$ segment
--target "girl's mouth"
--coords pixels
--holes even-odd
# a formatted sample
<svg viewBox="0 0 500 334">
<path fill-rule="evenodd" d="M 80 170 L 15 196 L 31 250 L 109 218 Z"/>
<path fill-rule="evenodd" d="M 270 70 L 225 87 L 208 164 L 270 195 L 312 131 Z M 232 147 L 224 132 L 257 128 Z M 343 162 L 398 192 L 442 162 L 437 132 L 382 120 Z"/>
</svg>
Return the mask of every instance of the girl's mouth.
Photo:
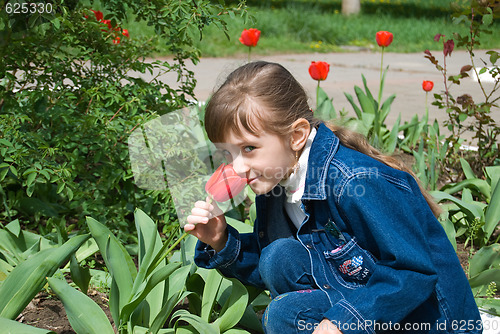
<svg viewBox="0 0 500 334">
<path fill-rule="evenodd" d="M 249 184 L 249 185 L 253 183 L 254 181 L 258 179 L 258 177 L 253 177 L 255 178 L 248 179 L 247 184 Z"/>
</svg>

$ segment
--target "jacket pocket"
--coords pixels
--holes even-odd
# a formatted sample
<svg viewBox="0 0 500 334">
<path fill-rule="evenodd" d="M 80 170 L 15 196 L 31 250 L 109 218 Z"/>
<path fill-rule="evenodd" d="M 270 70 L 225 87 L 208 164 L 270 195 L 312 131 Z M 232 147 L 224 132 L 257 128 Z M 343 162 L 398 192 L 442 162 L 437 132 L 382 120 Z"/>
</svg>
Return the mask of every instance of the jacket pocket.
<svg viewBox="0 0 500 334">
<path fill-rule="evenodd" d="M 359 246 L 354 238 L 353 238 L 344 245 L 342 245 L 335 249 L 327 251 L 324 251 L 325 258 L 333 274 L 339 283 L 349 288 L 353 288 L 365 285 L 368 281 L 375 267 L 375 262 L 373 257 L 370 253 Z"/>
</svg>

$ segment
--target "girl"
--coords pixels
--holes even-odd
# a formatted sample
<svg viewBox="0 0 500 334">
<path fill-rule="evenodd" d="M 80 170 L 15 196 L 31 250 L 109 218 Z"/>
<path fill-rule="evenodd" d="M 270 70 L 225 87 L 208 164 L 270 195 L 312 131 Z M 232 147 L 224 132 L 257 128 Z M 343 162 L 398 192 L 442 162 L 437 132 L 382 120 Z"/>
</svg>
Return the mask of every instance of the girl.
<svg viewBox="0 0 500 334">
<path fill-rule="evenodd" d="M 256 194 L 257 219 L 252 234 L 240 234 L 228 224 L 215 203 L 199 201 L 194 206 L 185 229 L 198 238 L 195 261 L 199 267 L 219 269 L 225 276 L 237 278 L 244 283 L 269 290 L 273 299 L 265 311 L 262 322 L 266 333 L 385 333 L 402 332 L 427 333 L 481 333 L 481 321 L 468 282 L 453 248 L 436 217 L 440 209 L 419 186 L 411 172 L 396 160 L 382 155 L 367 143 L 362 136 L 331 125 L 326 125 L 314 118 L 305 91 L 287 70 L 277 63 L 255 62 L 242 66 L 233 72 L 211 98 L 206 108 L 205 125 L 210 140 L 225 153 L 239 175 L 248 179 L 248 184 Z"/>
</svg>

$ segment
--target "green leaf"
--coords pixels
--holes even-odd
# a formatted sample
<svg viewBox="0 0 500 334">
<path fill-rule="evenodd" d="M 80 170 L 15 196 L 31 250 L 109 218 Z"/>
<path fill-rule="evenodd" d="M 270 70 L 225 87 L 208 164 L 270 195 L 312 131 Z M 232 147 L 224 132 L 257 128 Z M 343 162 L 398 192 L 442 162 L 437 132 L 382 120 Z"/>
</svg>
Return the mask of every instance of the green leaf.
<svg viewBox="0 0 500 334">
<path fill-rule="evenodd" d="M 119 314 L 122 307 L 128 302 L 133 283 L 136 277 L 137 273 L 135 266 L 132 259 L 124 247 L 110 231 L 109 229 L 102 224 L 91 217 L 87 217 L 87 224 L 91 233 L 97 244 L 105 262 L 106 266 L 109 270 L 112 276 L 112 282 L 110 294 L 110 310 L 113 316 L 115 323 L 119 324 Z"/>
<path fill-rule="evenodd" d="M 486 210 L 485 217 L 485 222 L 484 229 L 486 236 L 484 237 L 488 240 L 496 228 L 499 224 L 500 220 L 500 182 L 498 182 L 492 194 L 490 202 Z"/>
<path fill-rule="evenodd" d="M 169 298 L 169 300 L 165 303 L 160 311 L 156 316 L 156 317 L 153 321 L 149 330 L 151 334 L 155 334 L 158 333 L 165 323 L 170 316 L 175 306 L 191 294 L 193 292 L 183 292 Z"/>
<path fill-rule="evenodd" d="M 493 244 L 488 246 L 483 247 L 476 252 L 470 261 L 469 272 L 470 276 L 473 277 L 486 270 L 494 266 L 500 266 L 500 244 Z"/>
<path fill-rule="evenodd" d="M 173 314 L 172 318 L 175 319 L 177 318 L 175 327 L 177 330 L 179 321 L 184 321 L 193 326 L 195 330 L 199 333 L 208 334 L 219 334 L 218 328 L 215 326 L 210 324 L 197 315 L 192 314 L 185 310 L 181 309 Z"/>
<path fill-rule="evenodd" d="M 107 244 L 106 251 L 108 261 L 107 265 L 113 280 L 116 285 L 111 288 L 116 287 L 113 292 L 117 294 L 119 302 L 119 309 L 121 310 L 127 303 L 130 298 L 134 279 L 126 265 L 121 264 L 126 263 L 128 254 L 123 245 L 115 241 L 110 237 Z"/>
<path fill-rule="evenodd" d="M 359 87 L 355 86 L 355 92 L 360 103 L 361 108 L 363 112 L 364 113 L 375 114 L 375 108 L 373 104 L 373 98 L 371 101 L 368 97 Z"/>
<path fill-rule="evenodd" d="M 88 216 L 86 221 L 93 238 L 94 238 L 100 250 L 107 267 L 111 270 L 112 267 L 117 266 L 121 266 L 127 268 L 130 276 L 134 279 L 137 274 L 136 268 L 134 263 L 132 259 L 124 247 L 105 225 Z M 119 249 L 124 262 L 120 263 L 110 263 L 108 259 L 107 249 L 108 239 Z"/>
<path fill-rule="evenodd" d="M 391 109 L 390 109 L 393 102 L 396 97 L 396 95 L 394 94 L 385 100 L 380 109 L 381 113 L 380 122 L 382 125 L 385 121 L 385 120 L 390 112 Z"/>
<path fill-rule="evenodd" d="M 475 298 L 476 303 L 480 309 L 481 309 L 488 313 L 498 316 L 500 316 L 500 299 L 484 298 Z"/>
<path fill-rule="evenodd" d="M 17 321 L 5 318 L 0 317 L 0 328 L 2 329 L 2 333 L 9 334 L 55 334 L 55 332 L 30 326 Z"/>
<path fill-rule="evenodd" d="M 430 194 L 439 202 L 445 200 L 451 201 L 459 206 L 470 219 L 474 219 L 478 218 L 480 219 L 484 217 L 484 214 L 480 206 L 473 203 L 467 203 L 448 194 L 444 192 L 440 191 L 431 191 Z"/>
<path fill-rule="evenodd" d="M 202 300 L 201 319 L 207 322 L 210 322 L 210 317 L 212 314 L 213 308 L 216 302 L 216 298 L 221 284 L 224 277 L 216 270 L 210 270 L 207 279 L 205 283 Z"/>
<path fill-rule="evenodd" d="M 363 115 L 362 111 L 361 111 L 354 101 L 353 96 L 347 93 L 344 93 L 347 99 L 350 103 L 354 110 L 358 118 L 358 119 L 362 119 Z"/>
<path fill-rule="evenodd" d="M 244 285 L 236 279 L 232 278 L 228 278 L 232 283 L 231 294 L 228 299 L 225 303 L 218 318 L 215 322 L 219 327 L 221 333 L 225 332 L 236 325 L 240 320 L 244 313 L 248 303 L 248 293 Z"/>
<path fill-rule="evenodd" d="M 19 314 L 25 308 L 38 292 L 46 284 L 46 277 L 52 276 L 55 272 L 89 237 L 89 235 L 74 236 L 61 246 L 57 248 L 52 248 L 43 250 L 17 266 L 13 270 L 0 287 L 0 317 L 15 319 Z"/>
<path fill-rule="evenodd" d="M 91 277 L 89 268 L 80 266 L 80 265 L 76 259 L 75 255 L 72 255 L 70 265 L 70 271 L 71 277 L 73 281 L 81 290 L 86 295 L 88 288 Z"/>
<path fill-rule="evenodd" d="M 337 116 L 335 109 L 333 105 L 332 101 L 321 87 L 317 87 L 317 92 L 318 104 L 314 114 L 316 118 L 327 121 L 336 118 Z"/>
<path fill-rule="evenodd" d="M 101 308 L 91 299 L 89 297 L 68 285 L 66 281 L 56 278 L 48 278 L 49 285 L 62 302 L 70 323 L 77 334 L 114 334 L 113 329 L 107 317 Z"/>
<path fill-rule="evenodd" d="M 493 13 L 491 8 L 487 6 L 488 14 L 484 14 L 482 18 L 482 21 L 485 26 L 488 26 L 492 24 L 493 20 Z"/>
<path fill-rule="evenodd" d="M 464 159 L 462 158 L 460 158 L 460 162 L 465 176 L 467 179 L 477 179 L 477 177 L 472 170 L 469 163 Z"/>
<path fill-rule="evenodd" d="M 466 179 L 458 183 L 454 184 L 451 183 L 444 186 L 440 189 L 443 191 L 450 194 L 455 194 L 465 189 L 472 189 L 476 190 L 485 196 L 485 198 L 490 202 L 491 192 L 491 188 L 488 183 L 484 180 L 475 178 L 477 179 Z"/>
<path fill-rule="evenodd" d="M 37 174 L 37 173 L 34 172 L 29 174 L 26 180 L 26 186 L 28 186 L 28 188 L 31 184 L 32 185 L 36 178 Z"/>
<path fill-rule="evenodd" d="M 495 282 L 497 286 L 500 286 L 500 269 L 498 268 L 492 268 L 483 271 L 473 277 L 470 278 L 469 281 L 471 288 L 475 288 L 488 285 L 492 282 Z"/>
<path fill-rule="evenodd" d="M 136 294 L 130 298 L 130 302 L 123 306 L 121 310 L 120 317 L 122 323 L 126 323 L 128 320 L 128 318 L 137 307 L 154 289 L 159 283 L 163 282 L 168 279 L 171 274 L 178 269 L 182 265 L 179 263 L 170 263 L 154 272 L 148 280 L 142 283 Z M 159 311 L 155 312 L 152 312 L 152 316 L 156 315 Z M 163 295 L 161 295 L 162 301 L 163 299 Z"/>
</svg>

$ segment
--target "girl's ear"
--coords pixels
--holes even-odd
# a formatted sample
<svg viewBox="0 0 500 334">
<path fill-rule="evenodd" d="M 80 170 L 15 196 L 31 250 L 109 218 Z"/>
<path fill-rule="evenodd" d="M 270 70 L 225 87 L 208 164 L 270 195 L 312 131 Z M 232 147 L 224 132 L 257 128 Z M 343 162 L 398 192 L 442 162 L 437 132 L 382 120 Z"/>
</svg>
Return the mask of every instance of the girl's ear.
<svg viewBox="0 0 500 334">
<path fill-rule="evenodd" d="M 310 124 L 305 118 L 300 118 L 294 122 L 291 126 L 292 130 L 290 141 L 290 146 L 293 151 L 300 151 L 305 145 L 308 137 L 310 133 Z"/>
</svg>

